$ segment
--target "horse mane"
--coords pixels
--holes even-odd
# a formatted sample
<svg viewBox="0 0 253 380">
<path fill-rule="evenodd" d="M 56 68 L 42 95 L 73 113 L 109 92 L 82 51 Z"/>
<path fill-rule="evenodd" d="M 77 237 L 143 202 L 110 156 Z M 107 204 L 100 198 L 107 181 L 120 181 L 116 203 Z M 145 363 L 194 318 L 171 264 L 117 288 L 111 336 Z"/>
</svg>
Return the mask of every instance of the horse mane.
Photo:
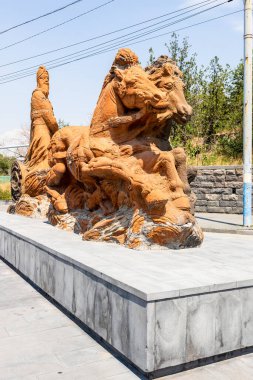
<svg viewBox="0 0 253 380">
<path fill-rule="evenodd" d="M 111 67 L 108 74 L 106 76 L 103 83 L 101 91 L 102 92 L 105 87 L 115 78 L 115 69 L 125 70 L 132 66 L 138 65 L 139 61 L 138 57 L 131 49 L 127 48 L 122 48 L 118 50 L 118 51 Z"/>
<path fill-rule="evenodd" d="M 156 72 L 158 68 L 159 69 L 162 68 L 165 64 L 169 64 L 172 66 L 176 66 L 176 62 L 174 61 L 166 55 L 162 55 L 150 65 L 145 68 L 144 70 L 150 74 L 150 75 Z"/>
</svg>

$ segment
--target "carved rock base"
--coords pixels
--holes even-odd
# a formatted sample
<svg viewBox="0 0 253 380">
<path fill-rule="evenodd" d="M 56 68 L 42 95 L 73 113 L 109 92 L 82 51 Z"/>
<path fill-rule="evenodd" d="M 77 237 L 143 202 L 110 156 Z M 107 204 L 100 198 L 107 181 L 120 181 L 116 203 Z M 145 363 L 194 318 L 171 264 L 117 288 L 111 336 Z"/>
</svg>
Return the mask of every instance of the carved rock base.
<svg viewBox="0 0 253 380">
<path fill-rule="evenodd" d="M 203 233 L 196 221 L 182 225 L 178 225 L 169 223 L 155 223 L 145 214 L 138 210 L 134 210 L 126 207 L 123 207 L 113 214 L 106 216 L 100 211 L 91 212 L 84 210 L 76 210 L 65 214 L 61 214 L 51 207 L 49 208 L 48 217 L 50 223 L 62 229 L 82 234 L 84 240 L 102 241 L 112 243 L 117 243 L 133 249 L 176 249 L 199 246 L 203 239 Z"/>
<path fill-rule="evenodd" d="M 29 195 L 25 194 L 21 196 L 21 198 L 16 203 L 15 205 L 11 205 L 8 211 L 8 212 L 12 214 L 16 214 L 29 217 L 43 219 L 47 219 L 47 215 L 49 208 L 50 204 L 50 200 L 49 199 L 46 195 L 42 195 L 35 197 L 30 197 Z"/>
</svg>

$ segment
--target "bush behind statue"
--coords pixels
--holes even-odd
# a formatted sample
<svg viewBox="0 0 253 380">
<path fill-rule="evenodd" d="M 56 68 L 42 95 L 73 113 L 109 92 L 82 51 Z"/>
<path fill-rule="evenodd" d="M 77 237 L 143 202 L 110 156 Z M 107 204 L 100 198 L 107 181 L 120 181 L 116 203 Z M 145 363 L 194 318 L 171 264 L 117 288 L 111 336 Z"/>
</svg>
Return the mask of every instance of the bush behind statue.
<svg viewBox="0 0 253 380">
<path fill-rule="evenodd" d="M 175 146 L 183 146 L 189 158 L 189 163 L 200 165 L 231 164 L 241 164 L 243 148 L 242 137 L 243 105 L 243 63 L 241 60 L 234 69 L 229 65 L 222 65 L 218 56 L 214 57 L 206 67 L 197 65 L 197 54 L 191 52 L 191 46 L 186 38 L 180 41 L 178 35 L 174 33 L 166 46 L 170 56 L 177 64 L 184 75 L 185 89 L 186 99 L 193 108 L 194 112 L 190 122 L 184 128 L 174 123 L 172 130 L 171 143 Z M 149 60 L 151 62 L 155 60 L 154 52 L 152 48 L 149 51 L 150 55 Z"/>
<path fill-rule="evenodd" d="M 5 184 L 0 184 L 0 200 L 11 200 L 11 194 L 10 187 L 10 183 L 3 183 Z"/>
</svg>

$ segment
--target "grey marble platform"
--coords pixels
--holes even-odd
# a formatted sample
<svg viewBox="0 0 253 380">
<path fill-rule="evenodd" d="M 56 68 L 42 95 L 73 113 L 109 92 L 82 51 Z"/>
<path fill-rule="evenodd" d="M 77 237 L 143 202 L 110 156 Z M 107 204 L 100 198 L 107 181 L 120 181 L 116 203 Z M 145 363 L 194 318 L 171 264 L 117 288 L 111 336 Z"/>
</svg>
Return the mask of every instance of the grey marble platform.
<svg viewBox="0 0 253 380">
<path fill-rule="evenodd" d="M 134 251 L 110 244 L 90 242 L 83 242 L 79 236 L 59 230 L 41 221 L 0 213 L 0 255 L 71 313 L 107 342 L 143 372 L 157 375 L 172 371 L 174 367 L 182 368 L 188 363 L 253 346 L 253 236 L 221 234 L 206 234 L 204 243 L 201 248 L 188 249 L 179 251 Z"/>
</svg>

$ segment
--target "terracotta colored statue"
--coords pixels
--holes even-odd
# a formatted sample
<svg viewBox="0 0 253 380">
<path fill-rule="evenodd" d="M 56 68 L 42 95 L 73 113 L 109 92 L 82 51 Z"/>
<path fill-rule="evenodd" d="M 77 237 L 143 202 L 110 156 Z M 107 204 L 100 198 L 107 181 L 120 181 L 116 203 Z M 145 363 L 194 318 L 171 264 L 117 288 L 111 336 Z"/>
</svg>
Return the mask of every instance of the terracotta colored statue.
<svg viewBox="0 0 253 380">
<path fill-rule="evenodd" d="M 159 246 L 174 248 L 197 246 L 202 242 L 203 235 L 192 214 L 190 198 L 190 187 L 187 179 L 186 158 L 183 148 L 172 149 L 169 143 L 170 123 L 174 120 L 184 125 L 190 117 L 192 110 L 184 98 L 182 75 L 175 64 L 165 55 L 144 71 L 139 64 L 137 56 L 129 49 L 120 49 L 104 82 L 93 116 L 90 127 L 66 127 L 59 131 L 52 137 L 49 147 L 48 155 L 51 168 L 47 173 L 44 189 L 51 202 L 47 217 L 51 223 L 61 228 L 72 230 L 82 234 L 85 240 L 94 240 L 116 242 L 132 248 L 153 248 Z M 35 151 L 31 144 L 30 152 Z"/>
<path fill-rule="evenodd" d="M 33 91 L 31 101 L 31 121 L 30 144 L 25 163 L 28 171 L 48 168 L 48 147 L 50 143 L 52 135 L 58 130 L 58 125 L 53 112 L 53 108 L 48 98 L 49 92 L 49 76 L 45 67 L 41 66 L 37 72 L 37 88 Z"/>
<path fill-rule="evenodd" d="M 48 157 L 48 148 L 52 136 L 58 129 L 58 125 L 53 112 L 53 108 L 49 99 L 48 100 L 49 90 L 49 74 L 45 67 L 40 66 L 37 72 L 37 88 L 33 91 L 31 101 L 31 119 L 30 144 L 24 163 L 15 162 L 12 169 L 12 195 L 15 200 L 19 199 L 22 193 L 34 196 L 44 193 L 43 184 L 45 180 L 45 172 L 47 172 L 49 168 Z"/>
</svg>

